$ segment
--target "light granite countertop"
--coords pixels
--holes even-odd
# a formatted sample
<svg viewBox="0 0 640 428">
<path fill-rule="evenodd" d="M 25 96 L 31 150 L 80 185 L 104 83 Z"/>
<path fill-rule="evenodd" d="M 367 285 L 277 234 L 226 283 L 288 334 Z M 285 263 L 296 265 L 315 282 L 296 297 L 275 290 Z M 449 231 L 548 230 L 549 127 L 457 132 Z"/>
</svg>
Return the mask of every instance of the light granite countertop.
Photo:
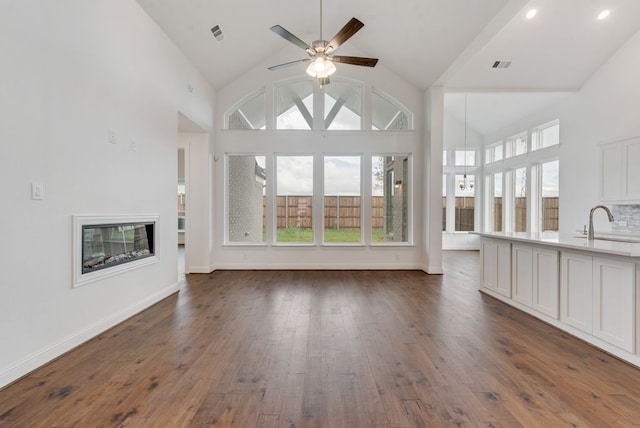
<svg viewBox="0 0 640 428">
<path fill-rule="evenodd" d="M 528 232 L 470 232 L 483 237 L 508 240 L 518 242 L 550 246 L 575 250 L 579 250 L 628 257 L 640 257 L 640 237 L 636 236 L 622 235 L 601 234 L 600 237 L 605 239 L 596 239 L 592 241 L 588 241 L 585 236 L 576 231 L 574 234 L 566 234 L 551 232 L 532 233 Z M 635 241 L 637 242 L 623 242 L 612 240 L 607 240 L 605 238 L 618 239 L 626 239 Z M 599 237 L 598 232 L 595 238 Z"/>
</svg>

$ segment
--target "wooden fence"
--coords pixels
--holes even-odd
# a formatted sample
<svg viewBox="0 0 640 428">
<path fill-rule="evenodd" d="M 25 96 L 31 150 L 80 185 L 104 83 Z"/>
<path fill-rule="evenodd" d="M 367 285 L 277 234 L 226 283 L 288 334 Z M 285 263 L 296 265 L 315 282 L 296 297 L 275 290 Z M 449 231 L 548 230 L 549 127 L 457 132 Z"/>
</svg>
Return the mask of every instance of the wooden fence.
<svg viewBox="0 0 640 428">
<path fill-rule="evenodd" d="M 455 220 L 456 226 L 455 230 L 460 231 L 472 231 L 474 227 L 474 214 L 475 207 L 473 198 L 456 197 L 455 206 L 456 211 Z M 557 231 L 559 228 L 559 197 L 549 197 L 547 198 L 542 198 L 542 231 Z M 527 198 L 515 198 L 515 231 L 526 231 Z M 494 212 L 498 214 L 494 218 L 494 231 L 503 231 L 502 222 L 502 213 L 503 209 L 502 198 L 494 198 Z M 446 227 L 446 196 L 442 198 L 443 207 L 443 231 Z"/>
<path fill-rule="evenodd" d="M 324 227 L 339 229 L 359 229 L 361 225 L 361 196 L 324 196 Z M 277 199 L 276 213 L 277 217 L 277 229 L 293 227 L 302 228 L 312 228 L 312 222 L 313 200 L 312 196 L 286 195 L 279 195 Z M 384 219 L 384 197 L 375 195 L 372 199 L 372 228 L 382 228 Z M 266 215 L 266 199 L 263 199 L 263 216 Z"/>
<path fill-rule="evenodd" d="M 357 196 L 324 196 L 324 216 L 325 228 L 348 229 L 359 229 L 361 216 L 361 198 Z M 312 228 L 312 196 L 283 195 L 277 197 L 277 229 L 290 227 L 307 228 Z M 468 197 L 456 197 L 455 205 L 456 213 L 455 219 L 456 225 L 455 231 L 474 231 L 475 199 Z M 554 197 L 542 198 L 543 230 L 557 231 L 559 226 L 559 197 Z M 372 199 L 372 228 L 382 228 L 384 219 L 384 197 L 375 195 Z M 515 221 L 516 231 L 526 230 L 527 198 L 515 198 Z M 494 212 L 502 213 L 502 198 L 494 198 Z M 502 230 L 502 215 L 497 215 L 494 219 L 494 230 Z M 446 197 L 443 197 L 443 230 L 445 230 L 446 214 Z M 263 199 L 263 217 L 266 212 L 265 204 L 267 199 Z"/>
</svg>

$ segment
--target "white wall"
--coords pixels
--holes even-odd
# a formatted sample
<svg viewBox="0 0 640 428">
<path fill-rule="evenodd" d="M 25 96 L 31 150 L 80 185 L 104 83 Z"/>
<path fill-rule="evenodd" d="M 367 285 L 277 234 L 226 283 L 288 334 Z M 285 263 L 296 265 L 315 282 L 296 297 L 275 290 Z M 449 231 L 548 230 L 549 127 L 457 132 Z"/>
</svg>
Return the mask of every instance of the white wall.
<svg viewBox="0 0 640 428">
<path fill-rule="evenodd" d="M 177 122 L 178 110 L 205 128 L 213 126 L 213 90 L 135 2 L 126 0 L 29 0 L 6 0 L 0 7 L 0 51 L 2 55 L 2 78 L 0 82 L 0 166 L 2 198 L 2 237 L 0 241 L 0 344 L 0 387 L 176 290 L 177 272 L 176 226 Z M 159 263 L 77 288 L 72 288 L 72 214 L 160 214 L 158 251 Z M 44 184 L 44 201 L 30 201 L 30 186 L 34 182 Z M 115 132 L 116 144 L 108 143 L 109 130 Z"/>
<path fill-rule="evenodd" d="M 554 106 L 517 122 L 494 134 L 485 136 L 485 142 L 490 143 L 518 132 L 547 122 L 556 118 L 560 118 L 560 233 L 572 233 L 588 222 L 588 215 L 590 208 L 599 203 L 598 188 L 598 144 L 640 135 L 640 78 L 640 32 L 632 37 L 606 62 L 601 66 L 579 91 L 568 96 Z M 595 216 L 596 229 L 603 230 L 609 228 L 605 215 Z"/>
</svg>

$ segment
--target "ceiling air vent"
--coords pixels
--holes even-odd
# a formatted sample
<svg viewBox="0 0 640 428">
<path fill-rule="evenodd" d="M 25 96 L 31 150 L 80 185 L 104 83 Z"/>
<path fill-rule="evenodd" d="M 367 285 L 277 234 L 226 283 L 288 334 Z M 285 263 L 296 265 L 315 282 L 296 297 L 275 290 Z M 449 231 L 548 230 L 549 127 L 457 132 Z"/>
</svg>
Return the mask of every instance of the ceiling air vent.
<svg viewBox="0 0 640 428">
<path fill-rule="evenodd" d="M 512 61 L 508 60 L 498 60 L 493 63 L 492 68 L 497 69 L 505 69 L 510 67 L 512 63 Z"/>
<path fill-rule="evenodd" d="M 224 35 L 223 35 L 219 25 L 217 25 L 212 28 L 211 27 L 211 32 L 212 32 L 217 41 L 221 41 L 224 37 Z"/>
</svg>

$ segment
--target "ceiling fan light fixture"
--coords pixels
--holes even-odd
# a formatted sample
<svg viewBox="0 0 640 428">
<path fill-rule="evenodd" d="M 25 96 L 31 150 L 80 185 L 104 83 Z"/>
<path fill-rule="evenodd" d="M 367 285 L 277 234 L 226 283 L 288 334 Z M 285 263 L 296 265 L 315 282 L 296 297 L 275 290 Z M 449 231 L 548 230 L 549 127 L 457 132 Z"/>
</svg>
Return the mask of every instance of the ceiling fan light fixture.
<svg viewBox="0 0 640 428">
<path fill-rule="evenodd" d="M 311 76 L 320 78 L 329 76 L 335 73 L 336 69 L 335 65 L 329 60 L 322 57 L 318 57 L 310 63 L 306 70 L 307 74 Z"/>
</svg>

